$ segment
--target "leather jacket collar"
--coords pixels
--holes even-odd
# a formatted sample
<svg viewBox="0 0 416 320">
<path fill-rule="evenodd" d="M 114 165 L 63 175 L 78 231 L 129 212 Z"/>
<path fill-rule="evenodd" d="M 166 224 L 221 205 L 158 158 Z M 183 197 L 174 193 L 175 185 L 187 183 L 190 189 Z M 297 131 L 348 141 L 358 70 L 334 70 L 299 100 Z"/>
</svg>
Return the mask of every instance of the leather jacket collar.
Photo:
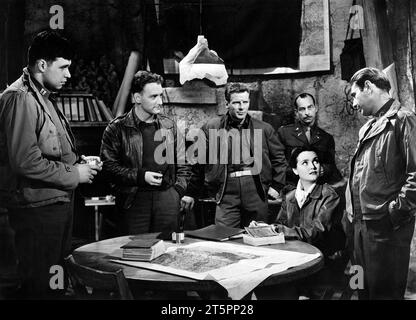
<svg viewBox="0 0 416 320">
<path fill-rule="evenodd" d="M 315 187 L 312 191 L 308 196 L 308 198 L 314 199 L 318 199 L 320 198 L 322 194 L 323 184 L 321 184 L 317 183 Z M 294 195 L 289 201 L 295 204 L 297 204 L 296 198 Z M 292 190 L 293 194 L 294 194 L 296 190 Z"/>
<path fill-rule="evenodd" d="M 120 121 L 124 126 L 134 128 L 138 128 L 139 123 L 142 122 L 137 116 L 134 111 L 134 105 L 131 110 L 127 113 L 121 121 Z M 155 116 L 154 114 L 155 121 L 158 129 L 161 128 L 169 129 L 173 128 L 173 122 L 169 119 L 164 116 L 157 114 Z"/>
<path fill-rule="evenodd" d="M 371 138 L 377 135 L 383 131 L 390 119 L 396 115 L 398 111 L 401 107 L 400 103 L 398 101 L 394 100 L 387 112 L 383 115 L 378 118 L 374 117 L 369 120 L 359 131 L 359 142 L 362 142 Z"/>
<path fill-rule="evenodd" d="M 228 112 L 227 111 L 226 117 L 225 128 L 227 129 L 234 128 L 238 128 L 240 125 L 242 129 L 247 129 L 249 128 L 250 120 L 251 118 L 249 114 L 247 114 L 244 120 L 241 124 L 236 124 L 236 122 L 234 118 L 232 118 L 231 114 Z"/>
</svg>

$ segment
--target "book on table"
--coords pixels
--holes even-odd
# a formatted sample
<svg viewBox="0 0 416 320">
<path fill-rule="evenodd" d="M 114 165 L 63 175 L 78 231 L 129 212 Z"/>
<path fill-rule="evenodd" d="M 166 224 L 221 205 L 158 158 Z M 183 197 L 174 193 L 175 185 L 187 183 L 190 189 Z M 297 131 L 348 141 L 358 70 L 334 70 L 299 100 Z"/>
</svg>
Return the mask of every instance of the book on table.
<svg viewBox="0 0 416 320">
<path fill-rule="evenodd" d="M 257 246 L 274 244 L 285 243 L 285 238 L 283 233 L 278 233 L 273 225 L 263 224 L 259 224 L 255 223 L 254 225 L 252 224 L 248 227 L 244 227 L 247 234 L 243 236 L 243 242 L 250 245 Z"/>
<path fill-rule="evenodd" d="M 197 230 L 185 231 L 185 235 L 190 237 L 208 240 L 215 241 L 224 241 L 229 240 L 235 238 L 242 237 L 242 233 L 244 233 L 244 229 L 230 227 L 212 224 L 206 227 Z"/>
<path fill-rule="evenodd" d="M 128 260 L 146 261 L 150 261 L 156 258 L 166 252 L 166 248 L 163 240 L 157 239 L 135 239 L 120 247 L 122 248 L 122 258 Z"/>
</svg>

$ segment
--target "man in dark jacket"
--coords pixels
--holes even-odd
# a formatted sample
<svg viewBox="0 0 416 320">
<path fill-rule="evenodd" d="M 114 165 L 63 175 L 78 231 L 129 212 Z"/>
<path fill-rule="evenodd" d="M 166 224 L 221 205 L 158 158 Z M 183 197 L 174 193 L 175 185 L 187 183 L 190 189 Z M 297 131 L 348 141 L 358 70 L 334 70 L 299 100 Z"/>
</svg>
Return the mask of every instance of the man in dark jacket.
<svg viewBox="0 0 416 320">
<path fill-rule="evenodd" d="M 70 76 L 69 67 L 71 63 L 72 51 L 67 40 L 57 33 L 52 31 L 38 33 L 28 51 L 28 67 L 24 68 L 22 77 L 7 88 L 0 99 L 0 205 L 8 210 L 11 225 L 15 232 L 15 242 L 18 259 L 19 272 L 22 283 L 19 293 L 19 298 L 41 299 L 50 297 L 51 291 L 49 286 L 50 268 L 55 265 L 62 265 L 64 256 L 68 254 L 71 247 L 73 208 L 73 190 L 81 183 L 91 183 L 94 176 L 101 169 L 101 165 L 92 166 L 79 163 L 74 140 L 68 121 L 56 106 L 53 91 L 60 90 Z"/>
<path fill-rule="evenodd" d="M 320 182 L 332 184 L 342 181 L 342 176 L 335 164 L 335 144 L 332 136 L 317 125 L 317 117 L 318 107 L 316 106 L 314 97 L 308 93 L 301 93 L 294 99 L 295 113 L 295 123 L 280 127 L 277 132 L 279 141 L 284 145 L 286 159 L 289 160 L 292 150 L 297 147 L 312 147 L 316 150 L 321 161 L 321 171 Z M 296 188 L 298 178 L 289 166 L 286 166 L 286 182 L 288 191 Z"/>
<path fill-rule="evenodd" d="M 364 288 L 358 292 L 361 299 L 403 299 L 406 287 L 410 252 L 410 245 L 415 226 L 416 194 L 416 116 L 414 112 L 402 106 L 389 96 L 390 82 L 384 73 L 374 68 L 365 68 L 360 70 L 351 78 L 353 106 L 359 108 L 364 116 L 371 116 L 370 120 L 360 129 L 358 146 L 351 162 L 350 175 L 346 194 L 348 218 L 354 227 L 354 251 L 355 263 L 364 269 Z"/>
<path fill-rule="evenodd" d="M 180 207 L 180 200 L 184 194 L 187 187 L 187 180 L 190 174 L 190 168 L 184 163 L 178 165 L 177 150 L 183 150 L 184 139 L 177 140 L 177 130 L 175 122 L 159 113 L 162 111 L 163 78 L 159 75 L 144 71 L 138 71 L 134 77 L 132 88 L 135 105 L 129 112 L 113 120 L 107 127 L 103 135 L 101 149 L 101 156 L 104 164 L 102 170 L 114 186 L 116 191 L 116 204 L 121 213 L 120 230 L 123 234 L 133 234 L 163 231 L 175 231 Z M 163 149 L 167 154 L 165 159 L 163 155 Z"/>
<path fill-rule="evenodd" d="M 269 124 L 251 117 L 248 113 L 249 103 L 249 90 L 244 84 L 228 84 L 226 91 L 226 97 L 228 112 L 221 117 L 209 120 L 202 128 L 202 138 L 206 140 L 207 160 L 206 164 L 196 164 L 193 168 L 193 174 L 188 192 L 188 196 L 183 199 L 187 207 L 192 207 L 194 200 L 202 186 L 202 179 L 208 196 L 217 202 L 215 218 L 216 224 L 234 227 L 247 227 L 251 220 L 257 220 L 268 221 L 268 198 L 276 199 L 284 185 L 284 177 L 285 159 L 282 146 L 278 141 L 275 131 Z"/>
</svg>

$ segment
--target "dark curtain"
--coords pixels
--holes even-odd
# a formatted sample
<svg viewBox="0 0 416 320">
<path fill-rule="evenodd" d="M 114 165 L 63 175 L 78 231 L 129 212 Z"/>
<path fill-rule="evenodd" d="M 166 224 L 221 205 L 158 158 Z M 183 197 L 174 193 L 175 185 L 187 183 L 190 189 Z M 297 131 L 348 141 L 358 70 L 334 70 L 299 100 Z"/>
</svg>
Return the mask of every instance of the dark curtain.
<svg viewBox="0 0 416 320">
<path fill-rule="evenodd" d="M 301 20 L 302 0 L 243 0 L 221 0 L 204 0 L 202 20 L 206 36 L 211 47 L 215 49 L 229 67 L 235 68 L 298 67 L 299 53 L 299 47 L 301 39 Z"/>
<path fill-rule="evenodd" d="M 7 62 L 6 55 L 6 45 L 7 47 L 6 39 L 7 39 L 6 35 L 7 13 L 8 9 L 4 5 L 3 10 L 0 11 L 0 92 L 2 92 L 6 86 L 7 80 L 7 70 L 6 66 Z"/>
<path fill-rule="evenodd" d="M 144 42 L 144 46 L 145 50 L 144 55 L 144 62 L 148 61 L 151 71 L 160 74 L 164 74 L 163 65 L 163 54 L 164 50 L 163 41 L 163 36 L 161 32 L 162 31 L 159 25 L 157 15 L 157 10 L 160 8 L 155 6 L 154 0 L 145 0 L 144 23 L 145 27 Z"/>
<path fill-rule="evenodd" d="M 125 24 L 126 37 L 127 47 L 128 50 L 143 52 L 143 18 L 142 16 L 145 10 L 142 1 L 132 0 L 123 0 L 119 2 L 119 11 Z"/>
<path fill-rule="evenodd" d="M 202 7 L 199 0 L 187 0 L 186 2 L 178 0 L 160 0 L 159 20 L 160 39 L 160 46 L 163 51 L 163 57 L 173 58 L 176 52 L 180 51 L 185 55 L 196 44 L 197 36 L 202 33 L 208 40 L 210 49 L 215 50 L 225 62 L 228 68 L 298 67 L 299 55 L 299 47 L 301 39 L 301 22 L 302 0 L 220 0 L 202 0 Z"/>
</svg>

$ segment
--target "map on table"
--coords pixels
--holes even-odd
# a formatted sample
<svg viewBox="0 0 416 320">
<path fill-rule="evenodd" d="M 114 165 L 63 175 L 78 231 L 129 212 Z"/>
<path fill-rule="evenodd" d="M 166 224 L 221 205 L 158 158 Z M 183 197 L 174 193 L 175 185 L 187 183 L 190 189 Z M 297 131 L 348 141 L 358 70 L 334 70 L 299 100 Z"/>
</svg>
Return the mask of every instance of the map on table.
<svg viewBox="0 0 416 320">
<path fill-rule="evenodd" d="M 292 266 L 303 261 L 305 254 L 296 252 L 266 248 L 262 248 L 236 244 L 219 242 L 203 241 L 185 245 L 176 245 L 170 246 L 164 254 L 155 259 L 150 262 L 119 260 L 112 260 L 112 261 L 123 264 L 177 275 L 199 280 L 208 279 L 217 281 L 240 275 L 248 274 L 254 271 L 279 266 Z"/>
<path fill-rule="evenodd" d="M 196 247 L 180 247 L 175 250 L 166 253 L 151 261 L 152 263 L 170 267 L 170 268 L 179 269 L 192 272 L 201 273 L 212 271 L 238 262 L 245 259 L 251 259 L 260 258 L 263 256 L 248 253 L 240 252 L 218 251 L 218 247 L 201 246 Z"/>
</svg>

